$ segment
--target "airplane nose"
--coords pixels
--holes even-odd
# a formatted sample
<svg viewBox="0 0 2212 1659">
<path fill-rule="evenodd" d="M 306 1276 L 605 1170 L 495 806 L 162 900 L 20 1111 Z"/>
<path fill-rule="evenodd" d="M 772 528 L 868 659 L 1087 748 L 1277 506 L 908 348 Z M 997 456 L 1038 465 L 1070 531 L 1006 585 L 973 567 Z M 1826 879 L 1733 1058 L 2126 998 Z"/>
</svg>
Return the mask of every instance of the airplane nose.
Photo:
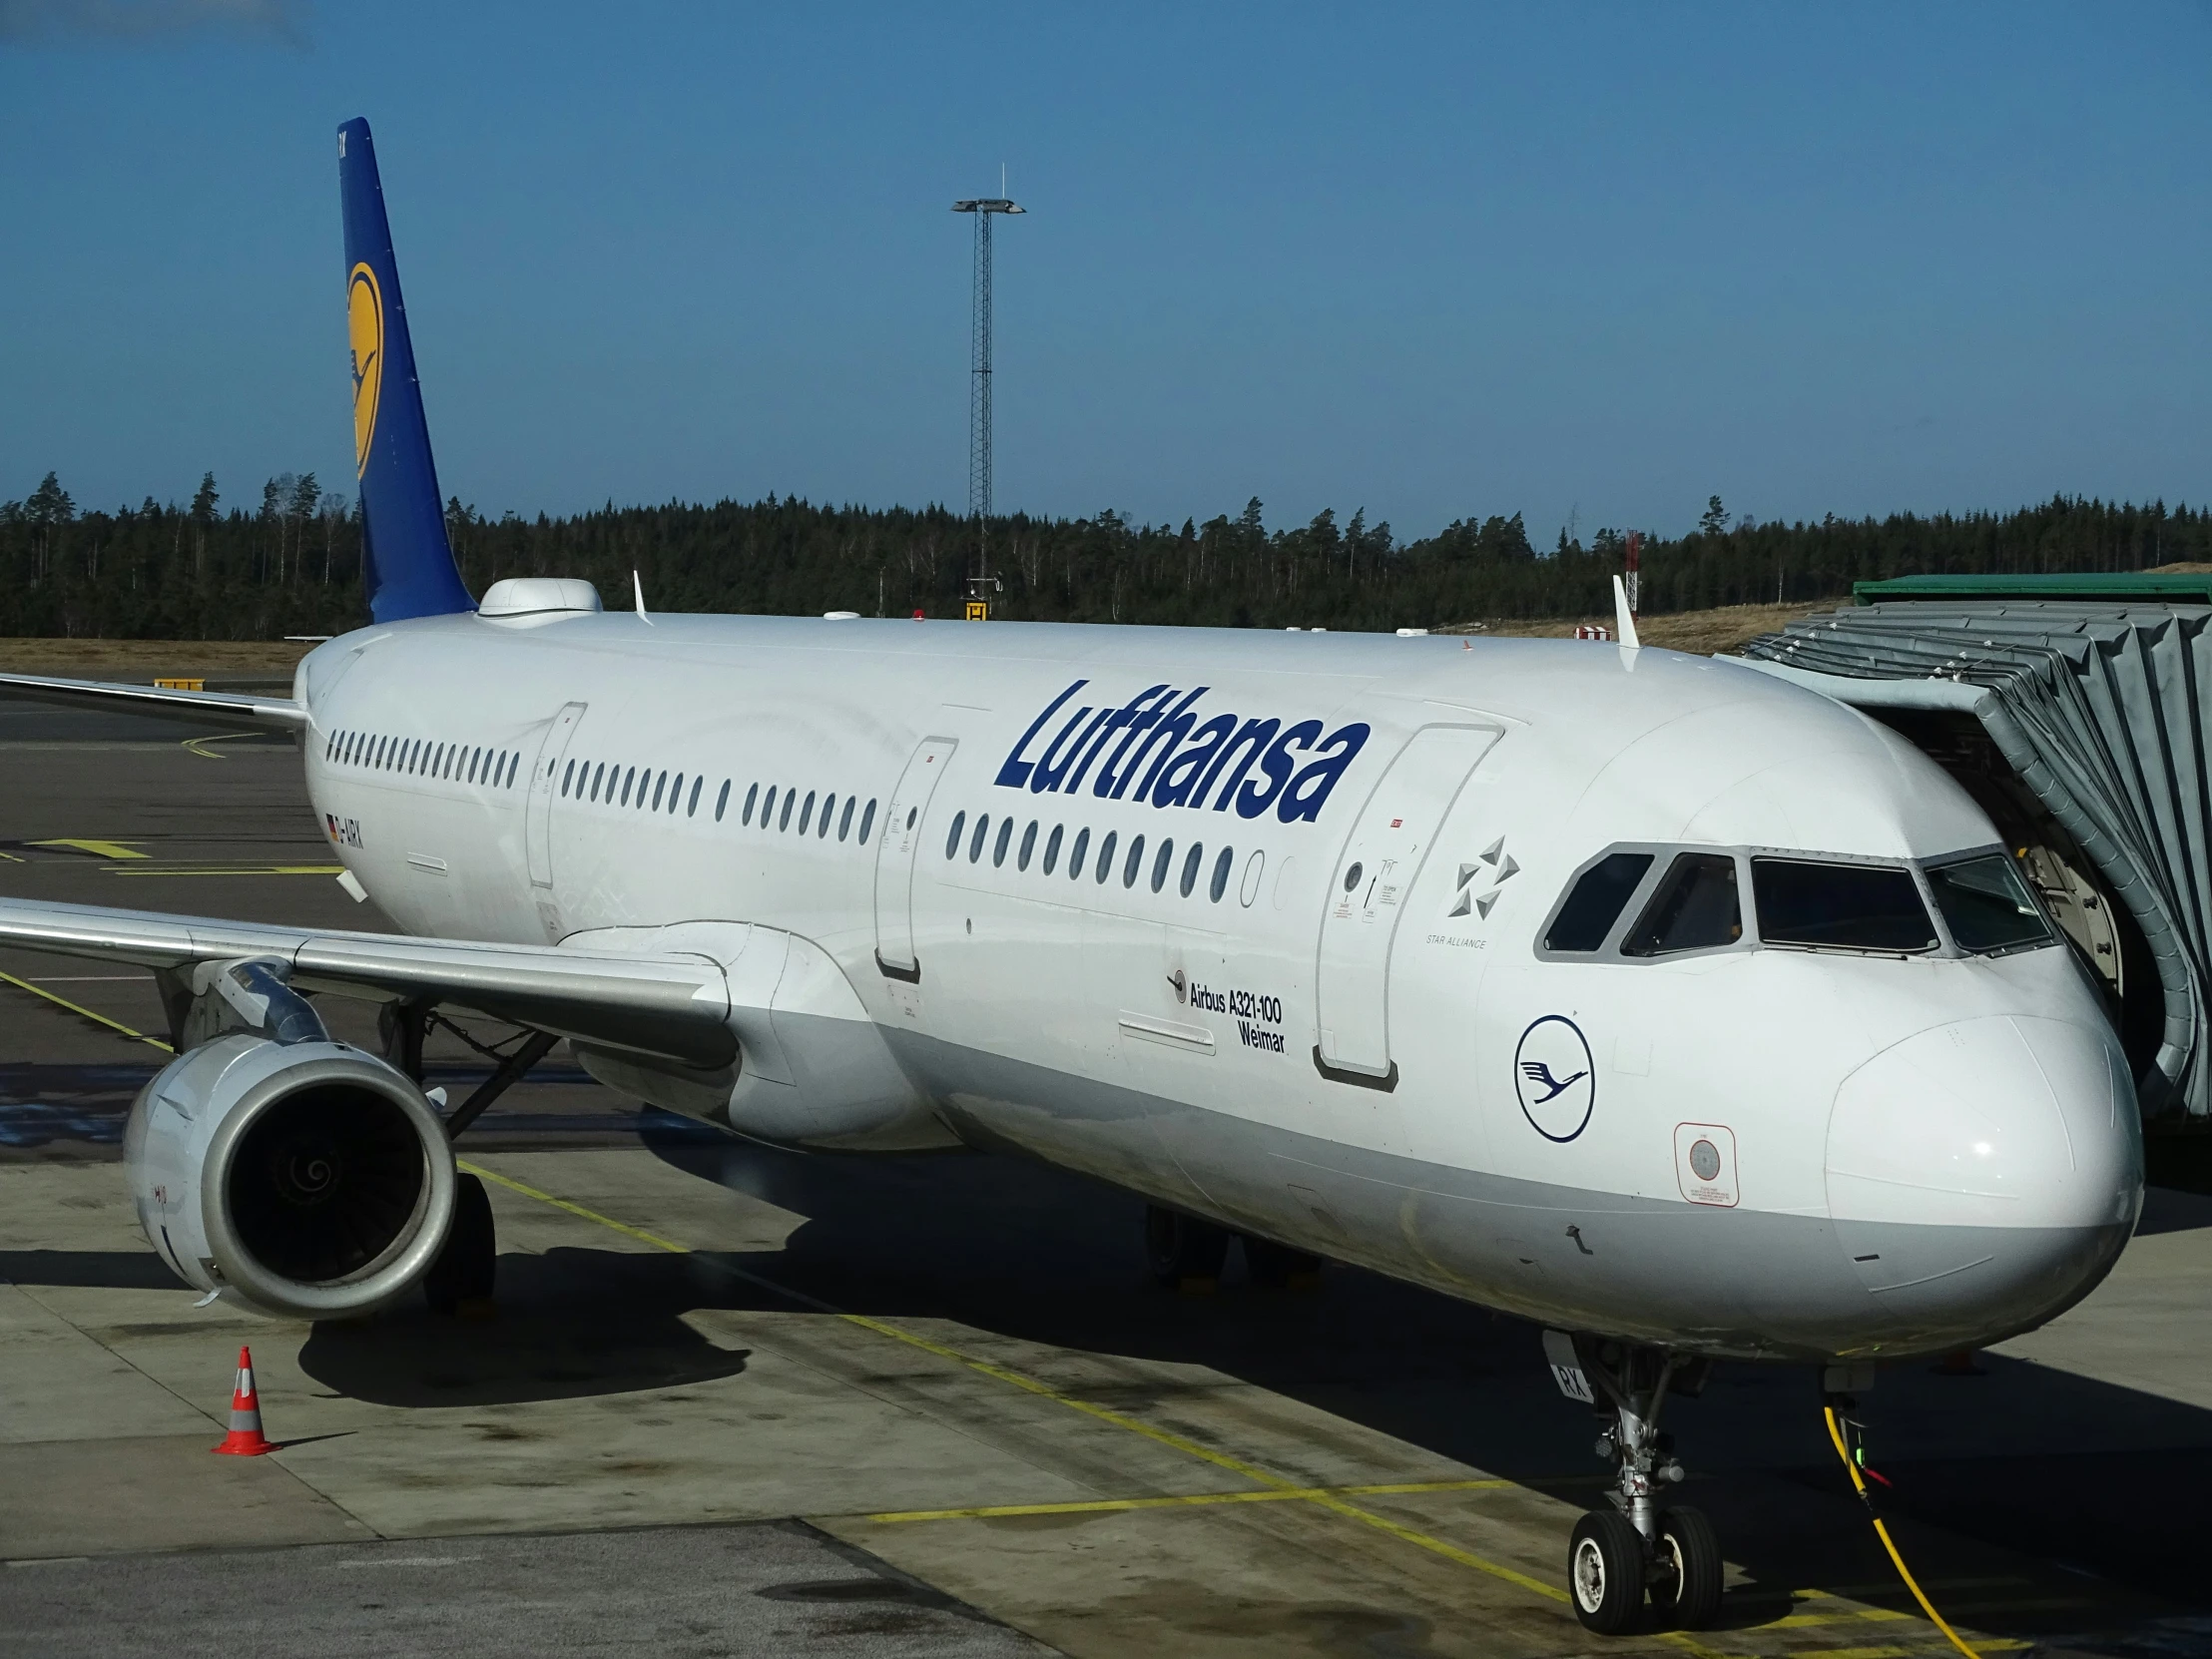
<svg viewBox="0 0 2212 1659">
<path fill-rule="evenodd" d="M 1849 1076 L 1838 1090 L 1830 1123 L 1826 1164 L 1830 1215 L 1852 1266 L 1889 1318 L 1882 1349 L 1973 1347 L 2052 1318 L 2098 1284 L 2132 1231 L 2143 1189 L 2140 1122 L 2125 1063 L 2109 1033 L 2068 1020 L 2001 1014 L 1948 1024 L 1917 1034 L 1881 1052 Z"/>
</svg>

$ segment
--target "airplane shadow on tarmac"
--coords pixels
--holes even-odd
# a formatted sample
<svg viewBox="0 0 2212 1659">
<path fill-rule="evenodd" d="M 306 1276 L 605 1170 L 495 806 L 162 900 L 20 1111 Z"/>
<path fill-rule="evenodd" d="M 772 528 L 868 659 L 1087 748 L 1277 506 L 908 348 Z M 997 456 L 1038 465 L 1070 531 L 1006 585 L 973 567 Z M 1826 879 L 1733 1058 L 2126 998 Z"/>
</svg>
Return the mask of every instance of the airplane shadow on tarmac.
<svg viewBox="0 0 2212 1659">
<path fill-rule="evenodd" d="M 1219 1294 L 1196 1298 L 1154 1289 L 1144 1269 L 1140 1199 L 1017 1157 L 955 1154 L 890 1158 L 806 1156 L 727 1139 L 649 1110 L 642 1138 L 665 1163 L 808 1216 L 779 1253 L 732 1258 L 734 1265 L 842 1309 L 890 1318 L 942 1318 L 1038 1345 L 1211 1369 L 1587 1507 L 1601 1504 L 1592 1415 L 1555 1392 L 1534 1326 L 1356 1269 L 1330 1268 L 1318 1293 L 1259 1290 L 1244 1279 L 1235 1253 Z M 1910 1536 L 1914 1520 L 2178 1604 L 2212 1606 L 2199 1529 L 2174 1523 L 2180 1497 L 2212 1473 L 2212 1410 L 1991 1354 L 1972 1376 L 1941 1375 L 1925 1360 L 1892 1367 L 1862 1404 L 1872 1460 L 1891 1480 L 1882 1508 Z M 1828 1441 L 1811 1368 L 1720 1367 L 1702 1396 L 1669 1406 L 1669 1422 L 1693 1475 L 1689 1499 L 1710 1509 L 1730 1557 L 1772 1588 L 1895 1582 Z M 711 1255 L 699 1258 L 692 1285 L 716 1306 L 772 1309 L 791 1304 L 733 1275 L 713 1284 Z M 2212 1202 L 2154 1193 L 2145 1233 L 2212 1226 Z M 1134 1375 L 1113 1401 L 1142 1414 L 1150 1402 Z M 1730 1596 L 1746 1623 L 1765 1618 L 1755 1594 Z M 2008 1617 L 1989 1612 L 1975 1622 L 2002 1634 Z M 672 1257 L 659 1266 L 673 1283 L 683 1266 Z"/>
<path fill-rule="evenodd" d="M 698 1309 L 785 1311 L 795 1304 L 732 1267 L 841 1309 L 893 1319 L 940 1318 L 1044 1347 L 1211 1370 L 1586 1507 L 1601 1503 L 1592 1416 L 1553 1389 L 1534 1326 L 1352 1268 L 1330 1268 L 1316 1293 L 1256 1289 L 1234 1255 L 1219 1293 L 1192 1297 L 1154 1289 L 1144 1269 L 1140 1199 L 1017 1157 L 971 1154 L 870 1158 L 797 1155 L 731 1139 L 649 1110 L 641 1128 L 646 1146 L 669 1165 L 808 1217 L 779 1252 L 733 1256 L 566 1249 L 500 1258 L 497 1319 L 482 1324 L 432 1317 L 417 1299 L 368 1322 L 316 1325 L 298 1357 L 307 1375 L 344 1395 L 401 1407 L 518 1402 L 683 1385 L 742 1374 L 748 1353 L 717 1347 L 684 1321 Z M 1923 1361 L 1893 1367 L 1863 1402 L 1872 1462 L 1894 1482 L 1881 1499 L 1918 1571 L 1933 1579 L 1990 1570 L 1972 1543 L 2000 1546 L 2080 1575 L 2108 1630 L 2111 1596 L 2139 1590 L 2176 1609 L 2212 1606 L 2212 1582 L 2184 1496 L 2212 1474 L 2212 1411 L 1992 1354 L 1973 1376 L 1940 1376 Z M 1810 1369 L 1722 1366 L 1701 1397 L 1671 1403 L 1668 1421 L 1693 1478 L 1685 1497 L 1706 1507 L 1753 1587 L 1732 1593 L 1723 1623 L 1768 1620 L 1789 1587 L 1885 1584 L 1894 1578 L 1829 1448 Z M 0 1254 L 0 1277 L 27 1284 L 174 1289 L 152 1254 L 35 1251 Z M 2145 1233 L 2206 1226 L 2212 1202 L 2156 1194 Z M 1174 1409 L 1136 1369 L 1111 1388 L 1112 1404 L 1137 1413 Z M 1972 1618 L 1985 1631 L 2048 1631 L 2052 1616 L 1986 1611 Z"/>
</svg>

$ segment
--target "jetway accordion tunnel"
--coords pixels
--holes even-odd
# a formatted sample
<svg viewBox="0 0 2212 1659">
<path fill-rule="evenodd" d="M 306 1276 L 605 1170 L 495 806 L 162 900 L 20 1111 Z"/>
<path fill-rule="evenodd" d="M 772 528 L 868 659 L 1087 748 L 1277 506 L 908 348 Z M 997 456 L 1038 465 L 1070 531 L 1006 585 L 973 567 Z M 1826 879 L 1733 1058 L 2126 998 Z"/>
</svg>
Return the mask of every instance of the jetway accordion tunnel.
<svg viewBox="0 0 2212 1659">
<path fill-rule="evenodd" d="M 2153 1181 L 2212 1191 L 2212 1030 L 2208 1030 L 2212 947 L 2212 578 L 2156 576 L 1910 579 L 1860 585 L 1857 606 L 1803 619 L 1743 647 L 1737 661 L 1839 699 L 1890 725 L 1944 767 L 1987 812 L 2100 986 L 2136 1079 Z"/>
</svg>

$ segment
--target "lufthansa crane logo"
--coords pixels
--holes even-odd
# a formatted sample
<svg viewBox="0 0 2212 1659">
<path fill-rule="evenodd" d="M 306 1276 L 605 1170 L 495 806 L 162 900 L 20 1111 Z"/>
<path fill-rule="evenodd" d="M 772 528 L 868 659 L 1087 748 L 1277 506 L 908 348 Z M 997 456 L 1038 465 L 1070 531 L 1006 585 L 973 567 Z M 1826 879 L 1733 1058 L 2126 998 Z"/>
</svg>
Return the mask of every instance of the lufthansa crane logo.
<svg viewBox="0 0 2212 1659">
<path fill-rule="evenodd" d="M 384 319 L 379 283 L 366 263 L 354 265 L 349 276 L 347 304 L 352 376 L 357 475 L 364 472 L 374 435 L 383 366 Z"/>
<path fill-rule="evenodd" d="M 1533 1127 L 1549 1140 L 1565 1143 L 1576 1138 L 1586 1126 L 1594 1106 L 1594 1067 L 1588 1043 L 1573 1021 L 1561 1015 L 1545 1015 L 1526 1027 L 1514 1054 L 1514 1083 L 1522 1110 Z"/>
</svg>

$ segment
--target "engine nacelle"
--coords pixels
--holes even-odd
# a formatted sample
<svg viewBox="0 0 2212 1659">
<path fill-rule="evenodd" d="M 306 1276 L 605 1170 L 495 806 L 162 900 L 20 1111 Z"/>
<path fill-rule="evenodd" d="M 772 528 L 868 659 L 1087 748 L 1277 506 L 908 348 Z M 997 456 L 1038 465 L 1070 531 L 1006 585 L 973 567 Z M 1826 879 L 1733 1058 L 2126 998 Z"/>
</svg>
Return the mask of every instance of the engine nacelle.
<svg viewBox="0 0 2212 1659">
<path fill-rule="evenodd" d="M 189 1284 L 265 1314 L 307 1320 L 370 1312 L 418 1283 L 442 1248 L 454 1206 L 455 1169 L 445 1129 L 415 1085 L 384 1060 L 327 1037 L 302 1000 L 255 962 L 212 970 L 232 976 L 231 999 L 275 1004 L 260 1029 L 234 1029 L 184 1053 L 148 1083 L 135 1101 L 125 1139 L 126 1166 L 144 1232 L 165 1261 Z"/>
</svg>

